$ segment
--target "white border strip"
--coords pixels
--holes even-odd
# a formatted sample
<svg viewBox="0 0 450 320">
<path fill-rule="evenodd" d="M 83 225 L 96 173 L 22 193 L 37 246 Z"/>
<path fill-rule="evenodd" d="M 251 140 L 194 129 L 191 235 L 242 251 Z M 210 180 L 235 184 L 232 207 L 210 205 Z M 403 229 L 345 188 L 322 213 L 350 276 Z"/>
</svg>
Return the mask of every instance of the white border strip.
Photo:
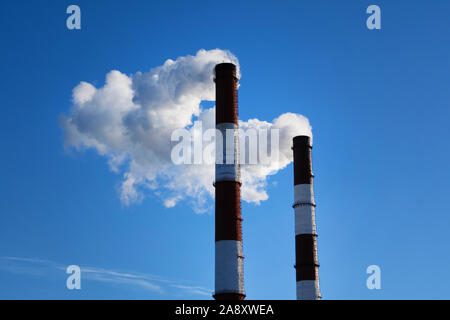
<svg viewBox="0 0 450 320">
<path fill-rule="evenodd" d="M 318 300 L 321 298 L 320 293 L 319 283 L 318 280 L 303 280 L 297 282 L 297 300 Z"/>
<path fill-rule="evenodd" d="M 311 184 L 299 184 L 294 186 L 294 205 L 297 204 L 308 204 L 315 205 L 314 200 L 314 196 L 313 185 Z"/>
<path fill-rule="evenodd" d="M 315 212 L 315 208 L 312 206 L 298 206 L 294 208 L 295 212 L 295 234 L 298 235 L 305 234 L 309 234 L 316 235 Z"/>
<path fill-rule="evenodd" d="M 216 129 L 220 132 L 222 137 L 218 136 L 216 131 L 216 150 L 215 181 L 234 181 L 239 182 L 241 181 L 239 159 L 240 156 L 239 151 L 239 136 L 238 125 L 231 123 L 221 123 L 216 125 Z"/>
<path fill-rule="evenodd" d="M 215 294 L 222 293 L 237 293 L 244 294 L 243 273 L 243 258 L 242 242 L 233 240 L 222 240 L 215 243 Z"/>
</svg>

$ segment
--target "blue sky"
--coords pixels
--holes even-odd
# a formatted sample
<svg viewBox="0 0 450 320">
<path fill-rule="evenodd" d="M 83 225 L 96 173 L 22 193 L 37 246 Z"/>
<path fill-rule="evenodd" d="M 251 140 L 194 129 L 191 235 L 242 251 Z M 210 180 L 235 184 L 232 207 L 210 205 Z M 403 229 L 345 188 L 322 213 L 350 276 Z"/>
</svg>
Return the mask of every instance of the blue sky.
<svg viewBox="0 0 450 320">
<path fill-rule="evenodd" d="M 82 30 L 70 31 L 65 26 L 67 1 L 2 1 L 0 13 L 1 108 L 0 129 L 2 145 L 0 199 L 0 298 L 50 299 L 209 299 L 214 286 L 214 216 L 212 211 L 198 215 L 183 201 L 173 208 L 164 207 L 160 198 L 149 195 L 140 204 L 122 205 L 118 192 L 121 176 L 111 171 L 102 157 L 92 150 L 81 152 L 65 150 L 59 117 L 70 110 L 72 90 L 81 80 L 103 86 L 106 73 L 115 68 L 128 75 L 162 65 L 165 60 L 196 53 L 200 49 L 228 49 L 239 59 L 242 75 L 239 96 L 240 120 L 255 118 L 270 121 L 284 112 L 297 112 L 309 118 L 314 134 L 313 164 L 315 179 L 321 292 L 325 299 L 448 299 L 450 256 L 448 252 L 450 154 L 448 145 L 450 46 L 448 41 L 450 4 L 446 1 L 354 1 L 77 1 L 82 13 Z M 293 190 L 292 165 L 269 179 L 269 199 L 258 205 L 243 203 L 244 228 L 245 284 L 248 299 L 295 299 Z M 75 264 L 87 270 L 81 290 L 66 290 L 64 266 Z M 366 28 L 366 8 L 371 4 L 379 4 L 382 14 L 382 30 L 372 32 Z M 381 290 L 367 290 L 366 285 L 366 267 L 379 264 L 382 273 Z"/>
</svg>

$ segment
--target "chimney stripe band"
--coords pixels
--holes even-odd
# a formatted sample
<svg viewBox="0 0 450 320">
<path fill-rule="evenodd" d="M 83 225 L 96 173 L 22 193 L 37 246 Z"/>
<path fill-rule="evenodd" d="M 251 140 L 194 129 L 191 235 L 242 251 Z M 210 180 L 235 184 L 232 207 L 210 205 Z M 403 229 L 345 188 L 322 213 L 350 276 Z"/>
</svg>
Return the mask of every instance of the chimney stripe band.
<svg viewBox="0 0 450 320">
<path fill-rule="evenodd" d="M 296 263 L 295 267 L 297 272 L 296 273 L 296 281 L 305 280 L 318 280 L 318 272 L 317 268 L 319 265 L 316 250 L 312 249 L 316 245 L 317 241 L 317 237 L 315 235 L 308 234 L 298 235 L 297 234 L 296 238 Z"/>
<path fill-rule="evenodd" d="M 243 281 L 243 259 L 244 259 L 241 241 L 225 240 L 215 242 L 215 248 L 216 252 L 215 265 L 216 282 L 215 283 L 215 294 L 228 293 L 237 293 L 245 295 Z"/>
<path fill-rule="evenodd" d="M 312 185 L 314 176 L 312 172 L 311 159 L 311 151 L 312 147 L 310 138 L 306 136 L 298 136 L 294 138 L 294 144 L 293 148 L 294 158 L 294 185 L 304 184 L 308 184 Z"/>
<path fill-rule="evenodd" d="M 215 233 L 215 241 L 226 240 L 231 240 L 242 241 L 242 230 L 241 223 L 242 221 L 240 203 L 240 186 L 238 183 L 230 181 L 220 181 L 215 184 L 216 196 L 215 203 L 216 201 L 215 219 L 216 217 L 215 226 L 216 224 Z"/>
<path fill-rule="evenodd" d="M 294 208 L 295 212 L 295 235 L 305 234 L 309 234 L 316 235 L 315 215 L 315 211 L 313 206 L 298 206 Z"/>
<path fill-rule="evenodd" d="M 239 138 L 238 125 L 231 123 L 221 123 L 216 125 L 216 129 L 221 133 L 221 136 L 216 133 L 216 169 L 215 178 L 216 182 L 221 181 L 235 181 L 240 183 L 241 179 L 240 178 L 239 151 Z"/>
<path fill-rule="evenodd" d="M 297 298 L 300 300 L 317 300 L 321 298 L 320 293 L 319 282 L 314 280 L 308 280 L 304 281 L 301 281 L 297 282 Z"/>
<path fill-rule="evenodd" d="M 294 205 L 293 205 L 295 212 L 295 235 L 304 234 L 316 234 L 315 217 L 315 210 L 314 195 L 313 188 L 311 184 L 299 184 L 294 186 Z"/>
<path fill-rule="evenodd" d="M 229 122 L 238 124 L 238 98 L 237 89 L 238 79 L 236 75 L 236 67 L 235 65 L 228 63 L 216 65 L 215 71 L 216 93 L 216 124 Z"/>
<path fill-rule="evenodd" d="M 311 184 L 298 184 L 294 186 L 294 206 L 301 204 L 305 204 L 314 205 L 315 207 L 314 198 L 313 185 Z"/>
</svg>

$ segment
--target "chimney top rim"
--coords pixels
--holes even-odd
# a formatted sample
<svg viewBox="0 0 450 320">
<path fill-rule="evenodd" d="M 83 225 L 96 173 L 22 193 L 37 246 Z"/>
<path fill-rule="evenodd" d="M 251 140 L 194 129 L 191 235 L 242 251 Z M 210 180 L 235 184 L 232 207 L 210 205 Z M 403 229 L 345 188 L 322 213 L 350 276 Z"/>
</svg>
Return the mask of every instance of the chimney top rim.
<svg viewBox="0 0 450 320">
<path fill-rule="evenodd" d="M 312 146 L 311 141 L 311 137 L 307 135 L 298 135 L 293 138 L 293 144 L 294 146 L 299 145 L 305 145 Z"/>
<path fill-rule="evenodd" d="M 220 63 L 215 66 L 215 71 L 236 71 L 236 65 L 232 63 Z"/>
</svg>

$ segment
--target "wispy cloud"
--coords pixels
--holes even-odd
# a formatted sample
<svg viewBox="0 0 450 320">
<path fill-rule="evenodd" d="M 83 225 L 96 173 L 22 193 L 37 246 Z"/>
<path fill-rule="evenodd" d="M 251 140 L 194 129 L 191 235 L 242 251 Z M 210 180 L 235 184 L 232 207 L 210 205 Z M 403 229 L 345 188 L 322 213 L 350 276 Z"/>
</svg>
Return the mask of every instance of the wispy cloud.
<svg viewBox="0 0 450 320">
<path fill-rule="evenodd" d="M 190 292 L 194 294 L 204 295 L 209 296 L 211 295 L 211 290 L 207 289 L 203 287 L 197 286 L 189 286 L 183 285 L 171 284 L 172 287 L 185 290 Z"/>
<path fill-rule="evenodd" d="M 206 296 L 211 296 L 211 290 L 200 286 L 190 285 L 188 281 L 184 280 L 174 280 L 151 274 L 134 272 L 126 272 L 110 269 L 101 268 L 89 266 L 80 266 L 82 275 L 82 279 L 99 282 L 122 285 L 128 287 L 136 287 L 159 294 L 172 294 L 177 296 L 187 294 Z M 0 256 L 0 271 L 18 274 L 25 274 L 33 276 L 44 276 L 53 270 L 60 270 L 65 272 L 68 265 L 64 265 L 54 261 L 42 259 L 7 256 Z M 173 289 L 177 289 L 176 293 L 172 293 Z"/>
</svg>

